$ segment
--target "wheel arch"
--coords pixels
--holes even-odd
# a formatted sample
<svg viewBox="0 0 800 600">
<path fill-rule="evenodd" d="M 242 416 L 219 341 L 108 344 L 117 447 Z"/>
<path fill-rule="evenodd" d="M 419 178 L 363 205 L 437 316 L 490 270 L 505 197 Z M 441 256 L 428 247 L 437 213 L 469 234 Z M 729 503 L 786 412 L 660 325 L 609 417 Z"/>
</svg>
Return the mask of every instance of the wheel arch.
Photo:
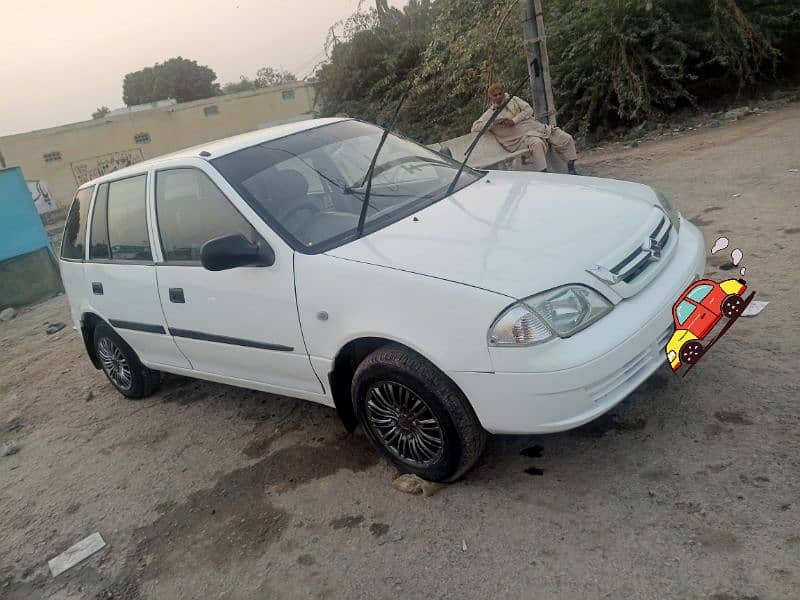
<svg viewBox="0 0 800 600">
<path fill-rule="evenodd" d="M 329 385 L 337 413 L 345 428 L 348 432 L 352 432 L 358 424 L 351 394 L 351 385 L 356 369 L 363 359 L 375 350 L 389 344 L 401 346 L 422 357 L 447 377 L 458 388 L 457 384 L 428 356 L 403 341 L 380 336 L 363 336 L 347 341 L 337 352 L 333 361 L 331 370 L 328 375 Z"/>
<path fill-rule="evenodd" d="M 90 360 L 96 369 L 100 369 L 101 365 L 96 353 L 93 340 L 94 330 L 98 324 L 104 324 L 108 325 L 108 323 L 98 315 L 92 312 L 84 312 L 81 316 L 80 322 L 82 335 L 85 347 Z"/>
</svg>

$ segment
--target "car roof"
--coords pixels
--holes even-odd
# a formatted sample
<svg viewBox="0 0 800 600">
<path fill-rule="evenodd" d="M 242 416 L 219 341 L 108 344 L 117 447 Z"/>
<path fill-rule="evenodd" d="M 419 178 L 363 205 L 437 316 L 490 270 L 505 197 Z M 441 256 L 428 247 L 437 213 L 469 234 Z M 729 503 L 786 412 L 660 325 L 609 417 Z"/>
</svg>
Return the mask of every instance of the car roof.
<svg viewBox="0 0 800 600">
<path fill-rule="evenodd" d="M 193 146 L 143 161 L 98 177 L 80 186 L 80 188 L 90 187 L 97 184 L 143 173 L 152 166 L 167 160 L 186 158 L 199 158 L 207 160 L 211 160 L 254 145 L 267 142 L 297 133 L 341 121 L 350 120 L 346 118 L 320 118 L 298 121 L 257 130 Z M 201 156 L 201 152 L 209 153 Z"/>
</svg>

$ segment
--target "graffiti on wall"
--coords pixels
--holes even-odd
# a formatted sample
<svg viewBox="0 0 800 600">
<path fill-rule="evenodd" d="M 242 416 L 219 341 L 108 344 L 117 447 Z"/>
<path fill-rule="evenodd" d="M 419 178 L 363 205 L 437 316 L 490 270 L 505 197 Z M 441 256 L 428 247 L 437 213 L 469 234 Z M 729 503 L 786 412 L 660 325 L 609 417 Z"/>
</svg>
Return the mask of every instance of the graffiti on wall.
<svg viewBox="0 0 800 600">
<path fill-rule="evenodd" d="M 41 180 L 26 180 L 26 183 L 34 203 L 39 214 L 44 214 L 55 210 L 57 206 L 48 189 L 46 182 Z"/>
<path fill-rule="evenodd" d="M 143 161 L 143 154 L 140 148 L 120 151 L 80 160 L 71 163 L 72 170 L 77 183 L 79 185 L 103 175 L 134 164 Z"/>
</svg>

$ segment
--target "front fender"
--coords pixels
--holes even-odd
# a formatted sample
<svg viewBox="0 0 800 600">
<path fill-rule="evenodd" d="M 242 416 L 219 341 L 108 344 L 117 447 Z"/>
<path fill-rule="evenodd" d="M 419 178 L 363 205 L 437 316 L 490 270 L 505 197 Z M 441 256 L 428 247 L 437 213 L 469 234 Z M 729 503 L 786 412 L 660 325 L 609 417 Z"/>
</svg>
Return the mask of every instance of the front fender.
<svg viewBox="0 0 800 600">
<path fill-rule="evenodd" d="M 488 372 L 492 370 L 486 338 L 488 328 L 502 309 L 514 300 L 507 296 L 466 285 L 408 272 L 325 255 L 297 255 L 295 261 L 295 275 L 298 312 L 307 348 L 312 359 L 331 361 L 348 342 L 357 338 L 383 338 L 401 343 L 425 357 L 443 371 L 469 371 Z"/>
<path fill-rule="evenodd" d="M 673 371 L 675 371 L 681 366 L 680 355 L 680 349 L 685 343 L 691 340 L 698 340 L 697 336 L 690 331 L 685 329 L 678 329 L 673 334 L 665 347 L 665 353 Z M 670 352 L 674 352 L 675 359 L 670 358 Z"/>
</svg>

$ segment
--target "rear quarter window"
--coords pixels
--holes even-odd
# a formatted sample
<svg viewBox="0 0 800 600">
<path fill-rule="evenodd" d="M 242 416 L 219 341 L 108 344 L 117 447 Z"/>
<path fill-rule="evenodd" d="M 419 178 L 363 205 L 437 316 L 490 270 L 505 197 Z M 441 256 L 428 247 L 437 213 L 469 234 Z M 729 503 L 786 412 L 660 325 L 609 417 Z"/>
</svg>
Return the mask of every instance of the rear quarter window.
<svg viewBox="0 0 800 600">
<path fill-rule="evenodd" d="M 88 212 L 94 187 L 92 186 L 78 191 L 68 213 L 65 226 L 61 249 L 61 257 L 65 259 L 80 260 L 84 260 L 84 248 L 86 236 Z"/>
</svg>

